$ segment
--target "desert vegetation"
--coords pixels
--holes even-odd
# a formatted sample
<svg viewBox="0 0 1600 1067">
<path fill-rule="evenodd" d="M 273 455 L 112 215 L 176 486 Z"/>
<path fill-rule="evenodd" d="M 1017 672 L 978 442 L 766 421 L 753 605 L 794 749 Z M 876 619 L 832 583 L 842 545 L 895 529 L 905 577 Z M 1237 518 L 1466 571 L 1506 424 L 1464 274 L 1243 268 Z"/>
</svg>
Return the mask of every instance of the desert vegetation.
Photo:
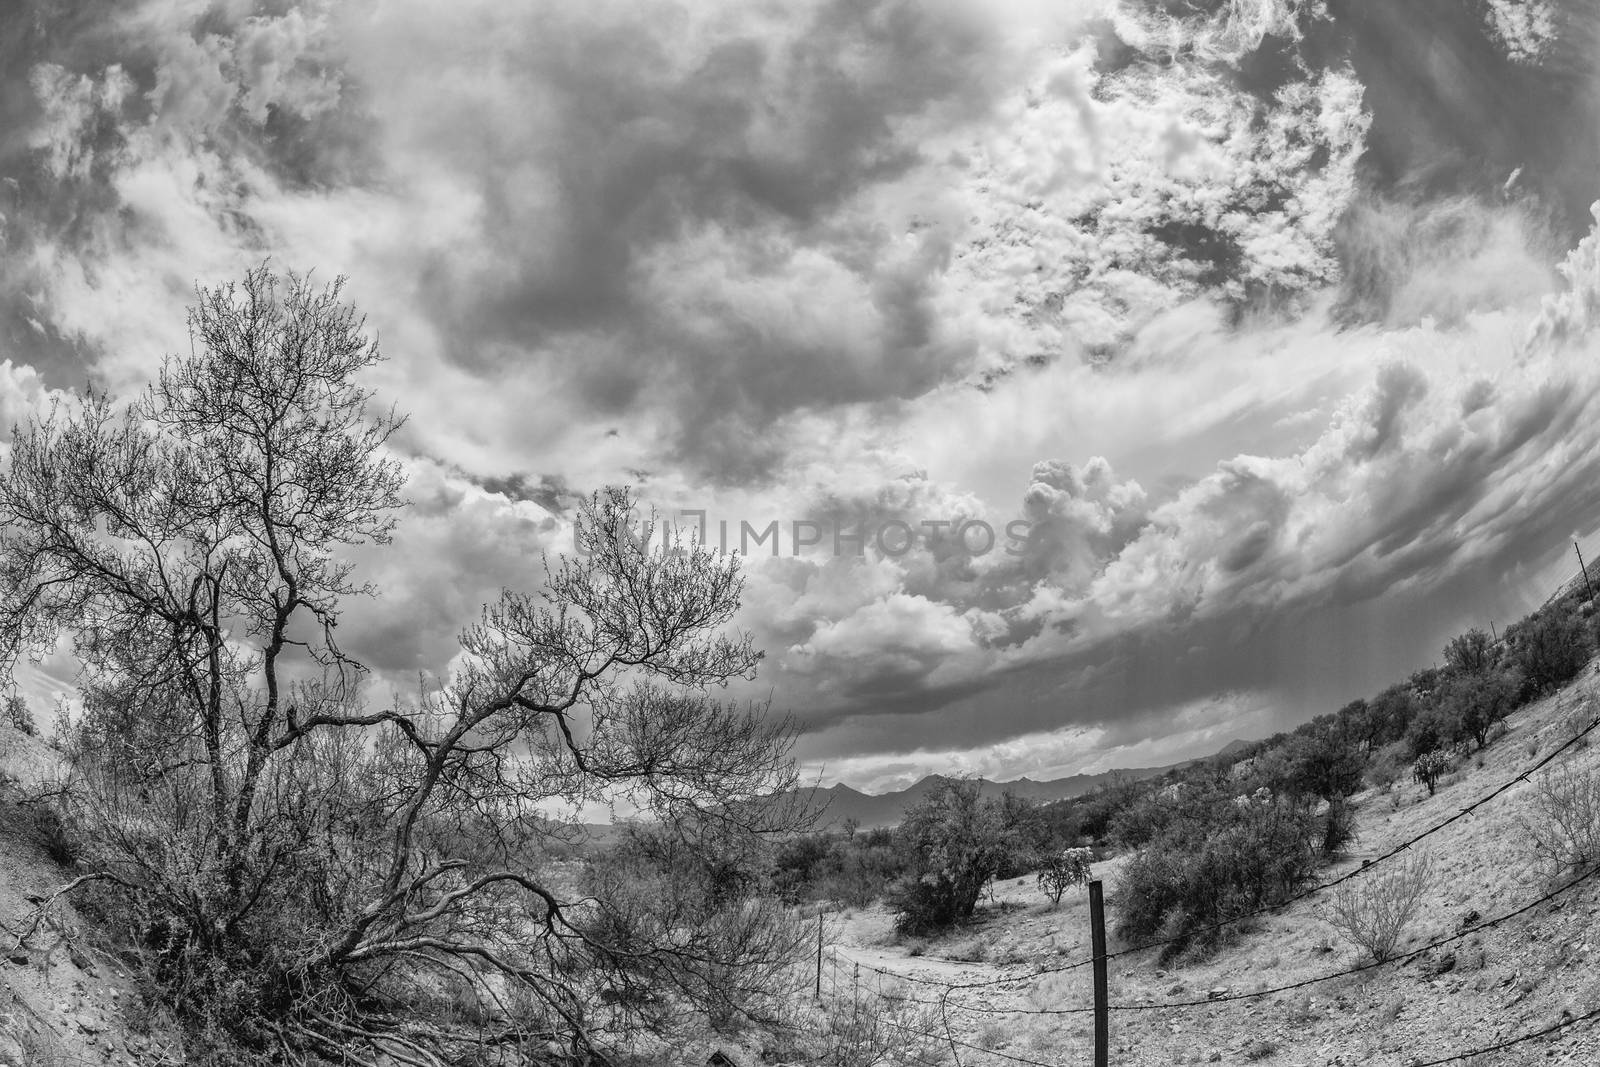
<svg viewBox="0 0 1600 1067">
<path fill-rule="evenodd" d="M 737 560 L 686 543 L 647 549 L 627 532 L 633 504 L 625 490 L 604 491 L 583 504 L 579 553 L 552 563 L 535 592 L 508 591 L 463 630 L 456 670 L 406 703 L 373 704 L 362 665 L 338 640 L 346 602 L 374 592 L 356 580 L 349 549 L 386 543 L 405 504 L 403 468 L 385 446 L 404 421 L 358 383 L 381 355 L 340 288 L 260 267 L 238 283 L 199 291 L 189 321 L 193 352 L 170 359 L 146 392 L 124 407 L 93 391 L 18 429 L 0 485 L 0 665 L 66 639 L 83 665 L 81 710 L 62 733 L 69 770 L 49 809 L 71 840 L 78 895 L 190 1035 L 196 1060 L 440 1064 L 489 1055 L 591 1056 L 642 1028 L 658 1034 L 686 1020 L 715 1027 L 763 1019 L 788 991 L 801 930 L 751 891 L 765 841 L 796 828 L 786 811 L 752 801 L 793 783 L 783 720 L 715 698 L 718 686 L 753 674 L 761 657 L 747 637 L 727 630 L 742 590 Z M 627 798 L 658 828 L 571 878 L 550 860 L 567 830 L 557 812 L 596 798 Z"/>
</svg>

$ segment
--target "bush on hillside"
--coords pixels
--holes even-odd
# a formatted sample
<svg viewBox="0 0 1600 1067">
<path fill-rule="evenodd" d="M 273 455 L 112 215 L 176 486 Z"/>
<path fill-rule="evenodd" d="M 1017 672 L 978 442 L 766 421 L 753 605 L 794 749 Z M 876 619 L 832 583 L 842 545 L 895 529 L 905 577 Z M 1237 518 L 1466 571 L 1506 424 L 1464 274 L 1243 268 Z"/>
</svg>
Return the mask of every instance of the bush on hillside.
<svg viewBox="0 0 1600 1067">
<path fill-rule="evenodd" d="M 1138 942 L 1158 937 L 1172 938 L 1165 955 L 1172 956 L 1192 944 L 1206 946 L 1219 940 L 1217 924 L 1289 896 L 1308 881 L 1317 868 L 1324 829 L 1320 820 L 1307 808 L 1261 790 L 1254 795 L 1195 810 L 1196 818 L 1174 825 L 1128 860 L 1111 896 L 1118 913 L 1117 933 Z"/>
<path fill-rule="evenodd" d="M 1425 754 L 1450 747 L 1456 741 L 1458 730 L 1458 721 L 1451 709 L 1439 704 L 1432 704 L 1420 710 L 1410 723 L 1405 736 L 1406 748 L 1411 759 L 1415 761 Z"/>
<path fill-rule="evenodd" d="M 1522 820 L 1527 840 L 1537 863 L 1548 877 L 1555 878 L 1569 872 L 1583 872 L 1600 862 L 1600 772 L 1593 768 L 1580 769 L 1568 764 L 1560 764 L 1544 772 L 1535 780 L 1533 794 Z"/>
<path fill-rule="evenodd" d="M 1440 749 L 1419 754 L 1413 765 L 1413 777 L 1415 781 L 1425 786 L 1430 796 L 1434 795 L 1439 779 L 1453 769 L 1453 762 L 1448 754 Z"/>
<path fill-rule="evenodd" d="M 1486 746 L 1495 727 L 1516 708 L 1523 683 L 1515 669 L 1489 669 L 1474 674 L 1454 673 L 1443 683 L 1437 697 L 1443 717 L 1442 721 L 1449 735 L 1445 740 L 1456 742 L 1472 741 L 1480 750 Z"/>
<path fill-rule="evenodd" d="M 25 699 L 14 693 L 4 700 L 3 720 L 13 728 L 31 737 L 37 734 L 37 728 L 31 711 Z"/>
<path fill-rule="evenodd" d="M 836 901 L 851 907 L 864 907 L 885 893 L 890 883 L 903 871 L 903 858 L 889 829 L 876 829 L 843 834 L 813 834 L 796 837 L 777 848 L 770 876 L 770 885 L 772 893 L 789 904 L 811 901 Z"/>
<path fill-rule="evenodd" d="M 1476 674 L 1486 671 L 1494 664 L 1495 651 L 1489 634 L 1478 628 L 1473 628 L 1451 640 L 1444 649 L 1444 656 L 1448 669 L 1459 674 Z"/>
<path fill-rule="evenodd" d="M 1069 888 L 1086 885 L 1091 878 L 1093 853 L 1092 848 L 1076 847 L 1063 850 L 1048 857 L 1038 872 L 1037 881 L 1039 886 L 1055 906 L 1059 905 L 1061 898 Z"/>
<path fill-rule="evenodd" d="M 1412 721 L 1420 710 L 1420 705 L 1410 686 L 1403 683 L 1384 690 L 1367 703 L 1365 715 L 1367 724 L 1365 732 L 1372 738 L 1372 747 L 1380 747 L 1402 740 L 1406 735 Z"/>
<path fill-rule="evenodd" d="M 1310 735 L 1300 735 L 1291 739 L 1285 751 L 1288 762 L 1285 776 L 1279 787 L 1295 796 L 1320 799 L 1333 804 L 1361 789 L 1365 761 L 1359 748 L 1341 732 L 1324 730 Z"/>
<path fill-rule="evenodd" d="M 1392 957 L 1407 928 L 1420 911 L 1424 896 L 1432 883 L 1433 867 L 1431 854 L 1417 851 L 1396 862 L 1336 887 L 1325 919 L 1342 938 L 1354 945 L 1371 961 L 1381 963 Z"/>
<path fill-rule="evenodd" d="M 1511 662 L 1520 670 L 1523 682 L 1521 697 L 1531 699 L 1558 688 L 1574 677 L 1588 661 L 1592 651 L 1589 634 L 1580 617 L 1561 602 L 1550 605 L 1507 629 L 1506 639 L 1511 651 Z"/>
<path fill-rule="evenodd" d="M 896 916 L 896 928 L 900 933 L 918 935 L 942 928 L 971 916 L 985 885 L 1000 872 L 1015 865 L 1015 856 L 1027 846 L 1017 821 L 1022 808 L 980 796 L 980 784 L 972 780 L 948 780 L 935 787 L 924 799 L 905 814 L 896 834 L 904 853 L 905 871 L 889 888 L 886 901 Z"/>
</svg>

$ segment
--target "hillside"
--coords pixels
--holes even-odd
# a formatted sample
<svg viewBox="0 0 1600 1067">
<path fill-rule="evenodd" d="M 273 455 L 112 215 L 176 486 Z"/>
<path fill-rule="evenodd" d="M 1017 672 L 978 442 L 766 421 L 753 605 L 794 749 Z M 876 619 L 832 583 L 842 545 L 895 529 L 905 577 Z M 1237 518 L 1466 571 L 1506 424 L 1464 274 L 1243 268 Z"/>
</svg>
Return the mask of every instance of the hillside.
<svg viewBox="0 0 1600 1067">
<path fill-rule="evenodd" d="M 1458 819 L 1413 847 L 1432 856 L 1435 870 L 1399 950 L 1402 955 L 1468 928 L 1470 935 L 1408 959 L 1317 982 L 1362 965 L 1358 953 L 1325 922 L 1333 892 L 1323 892 L 1242 926 L 1234 940 L 1207 960 L 1185 964 L 1159 963 L 1153 950 L 1130 953 L 1110 965 L 1110 1002 L 1131 1007 L 1111 1014 L 1112 1063 L 1124 1067 L 1207 1063 L 1331 1067 L 1413 1067 L 1582 1017 L 1600 1007 L 1600 942 L 1594 923 L 1600 888 L 1593 879 L 1488 929 L 1482 923 L 1523 908 L 1571 877 L 1551 883 L 1534 870 L 1525 832 L 1534 785 L 1521 781 L 1469 817 Z M 1085 891 L 1072 891 L 1053 909 L 1028 877 L 1004 883 L 970 925 L 930 942 L 896 942 L 888 913 L 879 905 L 833 916 L 824 984 L 841 998 L 873 998 L 888 1034 L 935 1033 L 935 1044 L 960 1049 L 963 1063 L 1085 1064 L 1092 1048 L 1091 971 L 1078 963 L 1091 956 Z M 1327 881 L 1358 870 L 1526 772 L 1570 737 L 1572 709 L 1595 707 L 1600 677 L 1591 665 L 1574 684 L 1509 716 L 1506 734 L 1441 783 L 1435 796 L 1408 780 L 1351 797 L 1360 831 L 1354 846 L 1321 876 Z M 1592 1018 L 1545 1038 L 1470 1059 L 1474 1067 L 1600 1063 L 1600 1035 Z M 1575 770 L 1600 770 L 1600 746 L 1588 745 L 1560 758 Z M 1111 895 L 1125 858 L 1095 867 Z M 1187 1007 L 1151 1007 L 1174 1001 L 1201 1001 Z M 1304 988 L 1254 995 L 1304 981 Z"/>
<path fill-rule="evenodd" d="M 18 800 L 43 788 L 59 770 L 59 756 L 40 740 L 0 723 L 0 938 L 0 1064 L 4 1067 L 45 1067 L 112 1064 L 154 1065 L 183 1062 L 171 1051 L 176 1045 L 145 1006 L 135 984 L 116 959 L 102 951 L 96 931 L 76 911 L 69 896 L 52 899 L 55 892 L 72 881 L 75 873 L 53 860 L 34 833 L 31 809 Z"/>
</svg>

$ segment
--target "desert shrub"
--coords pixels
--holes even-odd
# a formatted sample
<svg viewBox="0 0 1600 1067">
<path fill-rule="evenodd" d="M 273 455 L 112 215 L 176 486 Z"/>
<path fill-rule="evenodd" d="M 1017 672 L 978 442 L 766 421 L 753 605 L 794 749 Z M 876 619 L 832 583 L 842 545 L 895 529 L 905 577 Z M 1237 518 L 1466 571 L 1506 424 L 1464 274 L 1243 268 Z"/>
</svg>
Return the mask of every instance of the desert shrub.
<svg viewBox="0 0 1600 1067">
<path fill-rule="evenodd" d="M 1322 729 L 1309 734 L 1302 734 L 1291 738 L 1285 753 L 1288 760 L 1287 774 L 1280 788 L 1294 795 L 1319 798 L 1331 804 L 1360 790 L 1365 763 L 1360 750 L 1341 731 Z"/>
<path fill-rule="evenodd" d="M 1174 938 L 1169 954 L 1191 943 L 1206 945 L 1216 941 L 1216 924 L 1288 896 L 1305 883 L 1317 869 L 1323 826 L 1309 809 L 1262 791 L 1254 796 L 1235 798 L 1227 803 L 1196 808 L 1197 817 L 1169 829 L 1129 859 L 1111 895 L 1118 914 L 1118 933 L 1142 941 L 1159 935 Z"/>
<path fill-rule="evenodd" d="M 1108 824 L 1106 836 L 1122 848 L 1139 848 L 1156 839 L 1181 817 L 1182 807 L 1180 800 L 1183 790 L 1183 785 L 1174 784 L 1152 789 L 1130 802 L 1113 815 Z"/>
<path fill-rule="evenodd" d="M 1054 905 L 1058 905 L 1062 897 L 1069 888 L 1086 884 L 1090 880 L 1093 852 L 1090 848 L 1077 847 L 1063 850 L 1048 857 L 1038 873 L 1037 878 L 1038 885 L 1046 894 Z"/>
<path fill-rule="evenodd" d="M 833 851 L 833 842 L 825 833 L 802 834 L 776 847 L 771 874 L 771 889 L 779 898 L 792 904 L 811 898 L 821 870 Z"/>
<path fill-rule="evenodd" d="M 1495 655 L 1490 635 L 1476 627 L 1452 639 L 1444 648 L 1444 658 L 1449 669 L 1459 674 L 1474 674 L 1488 670 L 1494 663 Z"/>
<path fill-rule="evenodd" d="M 1516 708 L 1522 683 L 1516 670 L 1486 669 L 1475 673 L 1459 673 L 1450 675 L 1442 685 L 1437 698 L 1444 715 L 1443 721 L 1450 734 L 1447 740 L 1457 742 L 1471 739 L 1479 750 L 1486 746 L 1495 728 Z"/>
<path fill-rule="evenodd" d="M 81 857 L 82 848 L 81 831 L 73 826 L 62 802 L 62 794 L 58 786 L 26 789 L 16 778 L 0 773 L 0 828 L 16 833 L 45 853 L 53 861 L 67 870 L 76 867 Z"/>
<path fill-rule="evenodd" d="M 1573 741 L 1572 750 L 1580 751 L 1587 748 L 1594 734 L 1591 729 L 1600 713 L 1592 696 L 1586 696 L 1578 700 L 1563 715 L 1561 722 L 1563 741 Z"/>
<path fill-rule="evenodd" d="M 656 1033 L 672 1033 L 682 1020 L 681 994 L 701 1006 L 713 1028 L 728 1030 L 763 1016 L 775 1002 L 798 995 L 805 975 L 792 965 L 812 943 L 811 928 L 780 902 L 752 894 L 760 861 L 744 840 L 717 833 L 714 827 L 634 825 L 609 849 L 588 859 L 580 880 L 593 902 L 577 925 L 582 936 L 598 949 L 605 965 L 591 973 L 591 995 Z M 682 965 L 666 968 L 647 949 L 667 931 L 683 953 Z"/>
<path fill-rule="evenodd" d="M 1578 768 L 1568 764 L 1561 764 L 1542 773 L 1535 780 L 1529 807 L 1522 820 L 1527 840 L 1537 862 L 1548 877 L 1557 877 L 1566 872 L 1587 870 L 1600 860 L 1600 773 L 1593 768 Z"/>
<path fill-rule="evenodd" d="M 677 999 L 680 1019 L 728 1010 L 720 975 L 771 952 L 741 864 L 723 865 L 725 843 L 803 828 L 764 800 L 794 785 L 789 728 L 760 709 L 719 700 L 723 685 L 753 676 L 761 657 L 749 635 L 731 631 L 743 588 L 738 559 L 644 530 L 628 491 L 609 488 L 580 503 L 571 554 L 551 560 L 537 594 L 506 590 L 463 631 L 448 674 L 407 702 L 370 704 L 366 670 L 336 639 L 343 609 L 370 590 L 354 580 L 351 553 L 388 542 L 403 506 L 404 464 L 386 445 L 403 420 L 358 383 L 382 358 L 337 282 L 325 287 L 260 266 L 239 284 L 199 290 L 189 322 L 193 343 L 126 405 L 96 391 L 44 411 L 12 435 L 0 479 L 0 686 L 20 657 L 68 643 L 81 668 L 82 736 L 63 808 L 106 895 L 105 909 L 184 1024 L 297 1063 L 336 1048 L 360 1060 L 464 1061 L 493 1050 L 484 1029 L 451 1024 L 454 1007 L 486 991 L 508 1005 L 494 1029 L 589 1049 L 623 1030 L 615 1016 L 595 1021 L 596 991 L 643 974 Z M 720 920 L 688 946 L 649 913 L 616 929 L 625 941 L 582 936 L 595 917 L 635 915 L 626 896 L 613 907 L 577 896 L 545 848 L 563 829 L 548 813 L 607 797 L 627 801 L 655 822 L 710 835 L 700 886 Z"/>
<path fill-rule="evenodd" d="M 1346 801 L 1341 798 L 1328 803 L 1323 818 L 1323 830 L 1321 844 L 1321 849 L 1324 855 L 1331 856 L 1341 852 L 1356 836 L 1356 822 L 1354 812 Z"/>
<path fill-rule="evenodd" d="M 902 873 L 903 858 L 891 832 L 884 830 L 858 831 L 842 835 L 826 834 L 802 835 L 780 845 L 777 850 L 770 877 L 772 893 L 791 904 L 806 901 L 836 901 L 851 907 L 865 907 L 883 895 L 892 881 Z"/>
<path fill-rule="evenodd" d="M 25 699 L 16 693 L 5 698 L 2 719 L 13 728 L 31 737 L 37 734 L 37 727 L 31 711 Z"/>
<path fill-rule="evenodd" d="M 1385 791 L 1409 771 L 1409 762 L 1405 757 L 1403 741 L 1384 746 L 1374 753 L 1367 763 L 1366 780 L 1373 787 Z"/>
<path fill-rule="evenodd" d="M 1580 617 L 1561 602 L 1549 606 L 1508 628 L 1506 637 L 1513 664 L 1519 669 L 1523 683 L 1521 697 L 1530 699 L 1560 687 L 1576 675 L 1589 659 L 1591 652 L 1590 637 Z"/>
<path fill-rule="evenodd" d="M 920 1003 L 918 999 L 855 988 L 853 984 L 849 995 L 824 997 L 817 1039 L 784 1061 L 819 1063 L 829 1067 L 878 1067 L 890 1065 L 942 1062 L 939 1009 Z"/>
<path fill-rule="evenodd" d="M 1434 795 L 1439 780 L 1453 769 L 1454 762 L 1446 751 L 1439 750 L 1425 752 L 1418 756 L 1413 765 L 1412 772 L 1413 779 L 1427 788 L 1430 796 Z"/>
<path fill-rule="evenodd" d="M 1452 710 L 1444 705 L 1435 703 L 1422 708 L 1411 721 L 1406 732 L 1405 743 L 1411 759 L 1415 761 L 1426 753 L 1450 747 L 1456 739 L 1458 731 L 1457 720 Z"/>
<path fill-rule="evenodd" d="M 1053 818 L 1058 838 L 1071 841 L 1086 837 L 1090 842 L 1103 843 L 1116 837 L 1115 824 L 1120 814 L 1151 792 L 1155 783 L 1135 780 L 1125 775 L 1114 774 L 1107 782 L 1086 796 L 1046 806 L 1044 812 Z"/>
<path fill-rule="evenodd" d="M 1015 809 L 997 801 L 980 798 L 978 782 L 970 780 L 945 780 L 905 814 L 896 834 L 905 858 L 905 871 L 889 888 L 886 900 L 895 915 L 899 933 L 916 935 L 943 928 L 972 915 L 985 885 L 1010 863 L 1023 844 L 1016 835 Z"/>
<path fill-rule="evenodd" d="M 1432 854 L 1417 851 L 1376 871 L 1364 873 L 1336 888 L 1325 919 L 1341 937 L 1359 949 L 1373 961 L 1381 962 L 1391 958 L 1411 922 L 1416 918 L 1433 877 Z"/>
</svg>

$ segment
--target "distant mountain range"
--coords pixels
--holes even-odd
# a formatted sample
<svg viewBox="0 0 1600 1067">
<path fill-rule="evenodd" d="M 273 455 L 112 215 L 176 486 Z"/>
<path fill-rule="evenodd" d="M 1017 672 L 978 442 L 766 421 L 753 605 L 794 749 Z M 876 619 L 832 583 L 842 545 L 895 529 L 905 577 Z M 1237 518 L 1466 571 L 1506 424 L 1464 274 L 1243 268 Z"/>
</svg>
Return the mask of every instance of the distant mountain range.
<svg viewBox="0 0 1600 1067">
<path fill-rule="evenodd" d="M 936 786 L 951 779 L 939 774 L 931 774 L 913 785 L 890 793 L 865 793 L 845 785 L 796 790 L 800 795 L 823 812 L 816 825 L 819 830 L 842 826 L 846 819 L 855 819 L 864 830 L 896 825 L 907 810 L 923 799 Z M 1130 767 L 1093 774 L 1079 774 L 1038 783 L 1031 778 L 1020 778 L 1010 782 L 991 782 L 986 777 L 978 780 L 985 794 L 997 796 L 1009 790 L 1020 798 L 1042 804 L 1080 797 L 1119 777 L 1137 782 L 1158 777 L 1177 767 L 1185 767 L 1199 760 L 1184 760 L 1164 767 Z M 1235 740 L 1217 750 L 1214 756 L 1228 756 L 1256 742 Z"/>
<path fill-rule="evenodd" d="M 937 786 L 950 780 L 946 776 L 928 775 L 906 789 L 878 794 L 867 794 L 845 785 L 797 790 L 793 793 L 779 795 L 779 799 L 798 795 L 821 812 L 816 829 L 837 828 L 849 819 L 855 819 L 861 828 L 868 829 L 896 825 L 907 810 L 915 805 Z M 1161 767 L 1118 769 L 1095 774 L 1081 774 L 1045 781 L 1036 781 L 1026 777 L 1008 782 L 995 782 L 979 778 L 983 794 L 998 796 L 1008 790 L 1023 799 L 1045 803 L 1081 796 L 1116 778 L 1138 781 L 1157 777 L 1173 769 L 1196 761 L 1191 760 Z M 1230 754 L 1252 743 L 1235 739 L 1216 754 Z"/>
</svg>

